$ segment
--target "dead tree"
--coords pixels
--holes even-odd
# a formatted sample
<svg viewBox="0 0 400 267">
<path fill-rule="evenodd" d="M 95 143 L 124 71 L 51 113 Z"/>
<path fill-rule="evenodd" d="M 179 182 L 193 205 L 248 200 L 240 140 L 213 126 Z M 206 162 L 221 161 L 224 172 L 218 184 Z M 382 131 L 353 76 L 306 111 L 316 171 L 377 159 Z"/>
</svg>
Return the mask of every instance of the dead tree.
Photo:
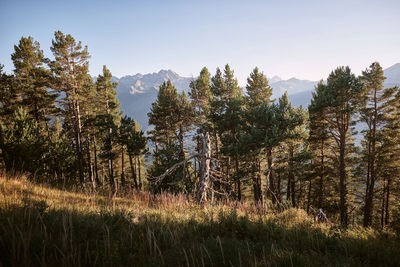
<svg viewBox="0 0 400 267">
<path fill-rule="evenodd" d="M 229 195 L 225 192 L 216 191 L 212 188 L 211 183 L 217 181 L 221 183 L 228 183 L 225 181 L 223 181 L 222 176 L 223 176 L 222 172 L 218 171 L 218 159 L 212 158 L 210 137 L 209 132 L 205 130 L 204 124 L 202 120 L 201 109 L 199 108 L 201 130 L 202 134 L 201 133 L 202 148 L 201 152 L 193 155 L 180 162 L 175 164 L 164 172 L 161 176 L 153 177 L 149 178 L 150 182 L 151 182 L 157 186 L 161 184 L 163 180 L 166 176 L 170 175 L 177 169 L 181 166 L 183 166 L 185 171 L 186 164 L 191 160 L 196 158 L 199 162 L 199 167 L 198 176 L 196 180 L 197 184 L 196 188 L 197 188 L 195 196 L 197 202 L 201 204 L 207 201 L 207 194 L 210 190 L 213 193 L 224 195 Z M 197 90 L 195 86 L 196 96 L 197 98 Z M 184 175 L 182 179 L 186 179 L 186 175 Z"/>
<path fill-rule="evenodd" d="M 329 221 L 326 215 L 322 210 L 323 209 L 319 209 L 314 213 L 313 220 L 314 218 L 314 222 L 321 223 L 328 223 Z"/>
<path fill-rule="evenodd" d="M 202 135 L 202 151 L 200 155 L 199 156 L 199 182 L 198 182 L 196 198 L 198 203 L 202 203 L 202 202 L 207 200 L 207 188 L 209 188 L 210 178 L 210 169 L 211 149 L 210 138 L 208 132 L 204 135 Z"/>
<path fill-rule="evenodd" d="M 210 190 L 211 192 L 223 195 L 227 195 L 227 193 L 214 190 L 209 183 L 217 181 L 221 183 L 226 182 L 222 180 L 222 173 L 218 169 L 218 160 L 211 157 L 211 146 L 210 139 L 208 131 L 207 133 L 202 135 L 202 151 L 199 153 L 193 155 L 180 162 L 175 164 L 164 172 L 161 176 L 153 177 L 149 178 L 150 182 L 152 182 L 155 186 L 159 186 L 163 181 L 166 176 L 171 175 L 175 171 L 181 166 L 185 167 L 187 163 L 195 158 L 199 161 L 199 169 L 198 173 L 196 197 L 196 201 L 201 204 L 207 201 L 207 194 Z M 184 177 L 181 179 L 185 179 L 185 175 Z"/>
</svg>

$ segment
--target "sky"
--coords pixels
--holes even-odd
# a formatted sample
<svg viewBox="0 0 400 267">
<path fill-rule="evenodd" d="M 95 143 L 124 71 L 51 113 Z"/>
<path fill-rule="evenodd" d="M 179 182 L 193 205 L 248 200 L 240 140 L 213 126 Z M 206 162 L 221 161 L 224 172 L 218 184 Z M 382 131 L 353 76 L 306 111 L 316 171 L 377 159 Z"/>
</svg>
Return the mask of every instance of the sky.
<svg viewBox="0 0 400 267">
<path fill-rule="evenodd" d="M 384 69 L 400 61 L 400 1 L 368 1 L 339 1 L 318 0 L 312 1 L 251 1 L 219 0 L 187 1 L 117 1 L 84 1 L 0 0 L 0 64 L 5 65 L 6 72 L 11 72 L 13 68 L 10 56 L 19 40 L 23 36 L 31 36 L 39 42 L 47 57 L 52 58 L 50 47 L 55 31 L 60 30 L 87 45 L 91 56 L 90 71 L 93 76 L 102 72 L 102 66 L 106 64 L 115 77 L 156 72 L 162 69 L 171 69 L 183 76 L 197 76 L 204 65 L 214 74 L 217 67 L 223 68 L 227 62 L 234 70 L 240 85 L 245 85 L 246 79 L 256 65 L 269 77 L 277 75 L 285 79 L 293 77 L 311 80 L 319 80 L 327 77 L 336 66 L 349 65 L 355 74 L 359 74 L 373 62 L 378 60 Z"/>
</svg>

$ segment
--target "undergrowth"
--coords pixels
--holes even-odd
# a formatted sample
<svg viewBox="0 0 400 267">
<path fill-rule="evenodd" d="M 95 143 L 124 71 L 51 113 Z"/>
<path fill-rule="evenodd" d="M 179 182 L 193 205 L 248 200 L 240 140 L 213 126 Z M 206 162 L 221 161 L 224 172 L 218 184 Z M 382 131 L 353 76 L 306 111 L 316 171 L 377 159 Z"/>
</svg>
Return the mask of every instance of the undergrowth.
<svg viewBox="0 0 400 267">
<path fill-rule="evenodd" d="M 56 189 L 42 185 L 35 185 L 23 179 L 7 179 L 3 177 L 0 181 L 0 262 L 2 266 L 214 266 L 395 266 L 399 264 L 400 256 L 400 237 L 394 233 L 387 231 L 378 231 L 355 226 L 345 229 L 337 226 L 316 223 L 302 210 L 290 208 L 281 212 L 257 212 L 249 206 L 236 206 L 222 205 L 201 207 L 191 202 L 184 195 L 174 196 L 164 194 L 154 197 L 147 193 L 132 192 L 124 197 L 105 196 L 100 194 L 74 192 Z"/>
</svg>

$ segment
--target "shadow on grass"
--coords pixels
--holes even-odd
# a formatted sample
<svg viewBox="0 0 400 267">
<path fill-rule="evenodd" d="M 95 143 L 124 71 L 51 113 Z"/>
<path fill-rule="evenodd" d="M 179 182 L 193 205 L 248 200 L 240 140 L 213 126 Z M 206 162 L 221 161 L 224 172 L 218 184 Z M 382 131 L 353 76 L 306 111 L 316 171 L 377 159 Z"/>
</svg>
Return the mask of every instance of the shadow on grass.
<svg viewBox="0 0 400 267">
<path fill-rule="evenodd" d="M 110 210 L 104 209 L 100 211 L 57 210 L 47 206 L 42 201 L 32 200 L 24 205 L 9 204 L 0 207 L 0 260 L 2 266 L 179 266 L 316 266 L 320 265 L 335 266 L 397 266 L 400 255 L 400 240 L 397 236 L 381 233 L 360 232 L 360 236 L 350 235 L 333 228 L 332 233 L 327 235 L 307 223 L 286 227 L 276 222 L 260 217 L 259 221 L 253 221 L 245 216 L 238 216 L 234 210 L 220 210 L 216 217 L 201 211 L 196 219 L 179 219 L 165 212 L 137 214 L 133 211 Z"/>
</svg>

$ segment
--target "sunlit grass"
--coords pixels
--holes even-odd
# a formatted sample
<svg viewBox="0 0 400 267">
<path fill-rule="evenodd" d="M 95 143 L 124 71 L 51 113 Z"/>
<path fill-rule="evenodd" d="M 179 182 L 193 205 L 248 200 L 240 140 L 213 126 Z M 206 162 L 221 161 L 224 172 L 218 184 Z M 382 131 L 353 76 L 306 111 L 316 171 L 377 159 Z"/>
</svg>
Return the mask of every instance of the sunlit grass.
<svg viewBox="0 0 400 267">
<path fill-rule="evenodd" d="M 348 229 L 343 229 L 337 226 L 314 223 L 304 210 L 288 209 L 278 213 L 272 210 L 258 211 L 248 204 L 237 206 L 234 202 L 223 205 L 199 207 L 184 195 L 173 196 L 165 194 L 155 197 L 148 193 L 129 192 L 123 197 L 114 197 L 106 194 L 82 193 L 56 189 L 43 185 L 34 185 L 23 178 L 17 179 L 8 179 L 4 177 L 0 179 L 0 246 L 2 266 L 118 266 L 122 265 L 133 266 L 312 266 L 320 265 L 335 266 L 394 266 L 399 263 L 400 251 L 400 239 L 392 232 L 380 232 L 355 226 Z"/>
</svg>

